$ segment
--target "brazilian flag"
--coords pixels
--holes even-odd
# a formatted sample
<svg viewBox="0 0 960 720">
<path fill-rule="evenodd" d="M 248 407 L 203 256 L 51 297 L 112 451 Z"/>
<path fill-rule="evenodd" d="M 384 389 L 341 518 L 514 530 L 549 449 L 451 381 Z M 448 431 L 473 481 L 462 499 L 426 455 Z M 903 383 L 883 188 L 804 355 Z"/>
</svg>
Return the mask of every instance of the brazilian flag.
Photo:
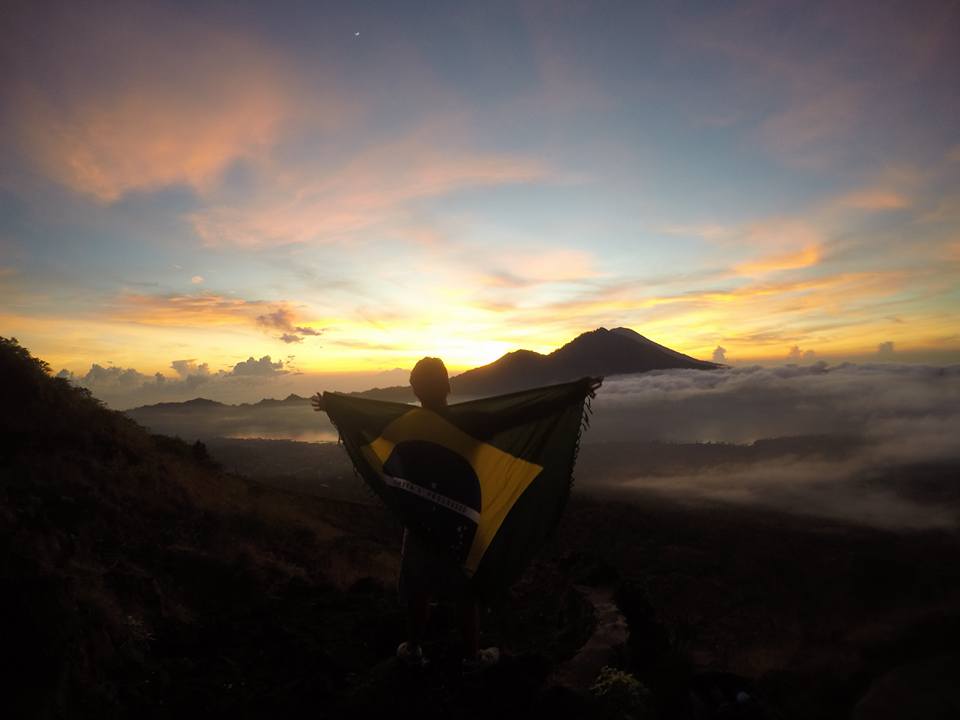
<svg viewBox="0 0 960 720">
<path fill-rule="evenodd" d="M 513 583 L 557 524 L 568 499 L 581 429 L 585 425 L 591 379 L 582 380 L 450 405 L 438 412 L 406 404 L 365 399 L 336 393 L 324 393 L 325 408 L 360 476 L 409 530 L 460 566 L 475 591 L 482 596 L 491 596 Z"/>
</svg>

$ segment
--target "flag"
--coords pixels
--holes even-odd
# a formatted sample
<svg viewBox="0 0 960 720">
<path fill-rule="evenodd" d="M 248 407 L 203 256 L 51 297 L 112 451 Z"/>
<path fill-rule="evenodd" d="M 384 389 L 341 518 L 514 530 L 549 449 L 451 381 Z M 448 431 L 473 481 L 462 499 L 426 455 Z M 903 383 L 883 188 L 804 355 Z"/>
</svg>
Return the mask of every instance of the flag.
<svg viewBox="0 0 960 720">
<path fill-rule="evenodd" d="M 326 410 L 359 475 L 408 529 L 433 548 L 455 562 L 481 597 L 496 593 L 514 582 L 558 523 L 569 495 L 580 434 L 593 390 L 589 378 L 583 380 L 450 405 L 438 412 L 405 404 L 366 399 L 335 393 L 323 393 Z"/>
</svg>

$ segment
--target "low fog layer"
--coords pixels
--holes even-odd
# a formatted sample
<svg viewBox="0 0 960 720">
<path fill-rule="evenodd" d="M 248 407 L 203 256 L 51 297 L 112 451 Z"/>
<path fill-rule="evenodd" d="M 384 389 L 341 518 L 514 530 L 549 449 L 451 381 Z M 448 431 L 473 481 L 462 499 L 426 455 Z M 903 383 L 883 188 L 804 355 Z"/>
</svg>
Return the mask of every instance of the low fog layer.
<svg viewBox="0 0 960 720">
<path fill-rule="evenodd" d="M 736 367 L 712 371 L 674 370 L 608 378 L 594 400 L 590 430 L 585 434 L 576 476 L 582 492 L 626 492 L 637 498 L 650 491 L 685 501 L 716 501 L 759 504 L 782 510 L 888 527 L 939 527 L 956 525 L 960 512 L 960 368 L 887 364 L 830 366 L 818 363 L 806 365 Z M 135 419 L 161 433 L 204 439 L 215 437 L 320 440 L 336 438 L 325 415 L 312 412 L 308 403 L 294 405 L 175 409 L 147 417 L 134 412 Z M 260 443 L 257 450 L 272 473 L 297 475 L 304 483 L 348 462 L 326 453 L 312 470 L 302 457 L 295 468 L 285 460 L 290 447 Z M 236 467 L 250 467 L 246 459 Z"/>
<path fill-rule="evenodd" d="M 733 368 L 710 372 L 682 371 L 658 372 L 608 380 L 594 403 L 595 412 L 587 443 L 606 443 L 601 452 L 580 466 L 585 488 L 625 491 L 636 488 L 691 500 L 702 499 L 766 504 L 783 510 L 891 527 L 953 526 L 960 516 L 960 366 L 941 368 L 911 365 L 841 365 L 832 367 L 820 363 L 804 366 Z M 643 443 L 727 443 L 750 444 L 763 438 L 807 437 L 806 441 L 754 445 L 749 452 L 732 455 L 722 447 L 706 448 L 693 463 L 677 461 L 694 455 L 691 448 L 673 447 L 674 462 L 645 468 L 643 458 L 630 459 L 632 447 L 640 453 L 663 454 L 663 448 L 644 447 Z M 597 460 L 603 455 L 603 472 L 597 472 Z"/>
<path fill-rule="evenodd" d="M 706 372 L 682 370 L 652 372 L 607 380 L 593 404 L 595 414 L 587 441 L 618 440 L 749 443 L 761 438 L 813 435 L 859 436 L 884 442 L 878 450 L 892 458 L 929 459 L 956 457 L 960 449 L 960 366 L 940 367 L 883 364 L 830 366 L 821 364 L 734 368 Z"/>
</svg>

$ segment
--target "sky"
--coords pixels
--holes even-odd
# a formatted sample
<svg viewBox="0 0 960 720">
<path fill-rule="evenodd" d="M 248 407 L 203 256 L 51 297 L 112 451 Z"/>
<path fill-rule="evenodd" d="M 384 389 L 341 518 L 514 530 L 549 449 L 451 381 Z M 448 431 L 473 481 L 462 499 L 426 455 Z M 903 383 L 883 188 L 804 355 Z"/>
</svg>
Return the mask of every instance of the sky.
<svg viewBox="0 0 960 720">
<path fill-rule="evenodd" d="M 442 356 L 453 371 L 483 364 L 519 347 L 548 352 L 588 329 L 626 326 L 681 352 L 734 364 L 859 360 L 945 364 L 960 362 L 960 42 L 960 2 L 513 2 L 509 3 L 133 2 L 118 3 L 14 3 L 5 15 L 0 57 L 0 334 L 13 337 L 67 375 L 183 384 L 209 377 L 385 377 L 425 355 Z"/>
</svg>

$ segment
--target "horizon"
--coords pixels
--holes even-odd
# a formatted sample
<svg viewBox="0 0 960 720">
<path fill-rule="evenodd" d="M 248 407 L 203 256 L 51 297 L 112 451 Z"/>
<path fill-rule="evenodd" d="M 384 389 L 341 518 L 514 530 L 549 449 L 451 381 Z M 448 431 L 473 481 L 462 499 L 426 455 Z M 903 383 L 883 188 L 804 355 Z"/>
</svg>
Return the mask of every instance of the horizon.
<svg viewBox="0 0 960 720">
<path fill-rule="evenodd" d="M 225 373 L 266 384 L 306 376 L 349 388 L 433 354 L 458 373 L 521 348 L 546 353 L 593 328 L 625 326 L 690 357 L 736 365 L 851 361 L 947 364 L 960 362 L 960 336 L 954 331 L 960 305 L 960 142 L 946 118 L 959 116 L 960 98 L 951 69 L 960 65 L 956 4 L 697 4 L 676 8 L 495 3 L 469 7 L 435 4 L 404 11 L 385 3 L 356 8 L 289 2 L 270 7 L 137 2 L 80 9 L 66 3 L 19 6 L 8 18 L 9 69 L 0 93 L 5 131 L 0 142 L 0 329 L 73 378 L 122 377 L 188 386 Z"/>
<path fill-rule="evenodd" d="M 316 392 L 328 391 L 349 393 L 409 386 L 410 368 L 396 368 L 375 372 L 313 373 L 278 367 L 266 358 L 251 358 L 238 364 L 244 371 L 212 373 L 203 369 L 171 378 L 162 375 L 150 377 L 131 369 L 95 365 L 86 375 L 77 375 L 63 369 L 57 375 L 89 390 L 109 407 L 122 411 L 159 403 L 181 403 L 193 400 L 209 400 L 228 405 L 248 405 L 264 400 L 282 400 L 292 395 L 308 398 Z M 913 357 L 909 354 L 880 351 L 863 356 L 825 357 L 801 353 L 797 350 L 773 362 L 724 358 L 717 368 L 742 372 L 770 368 L 814 368 L 823 371 L 842 369 L 848 366 L 879 369 L 893 372 L 908 367 L 950 369 L 958 367 L 960 363 L 924 363 L 925 357 Z M 713 372 L 709 370 L 686 370 L 673 368 L 606 375 L 606 379 L 620 379 L 677 372 Z M 606 328 L 597 328 L 582 333 L 559 347 L 563 347 L 584 336 Z M 474 368 L 451 370 L 451 379 Z M 498 360 L 523 348 L 506 351 Z"/>
</svg>

